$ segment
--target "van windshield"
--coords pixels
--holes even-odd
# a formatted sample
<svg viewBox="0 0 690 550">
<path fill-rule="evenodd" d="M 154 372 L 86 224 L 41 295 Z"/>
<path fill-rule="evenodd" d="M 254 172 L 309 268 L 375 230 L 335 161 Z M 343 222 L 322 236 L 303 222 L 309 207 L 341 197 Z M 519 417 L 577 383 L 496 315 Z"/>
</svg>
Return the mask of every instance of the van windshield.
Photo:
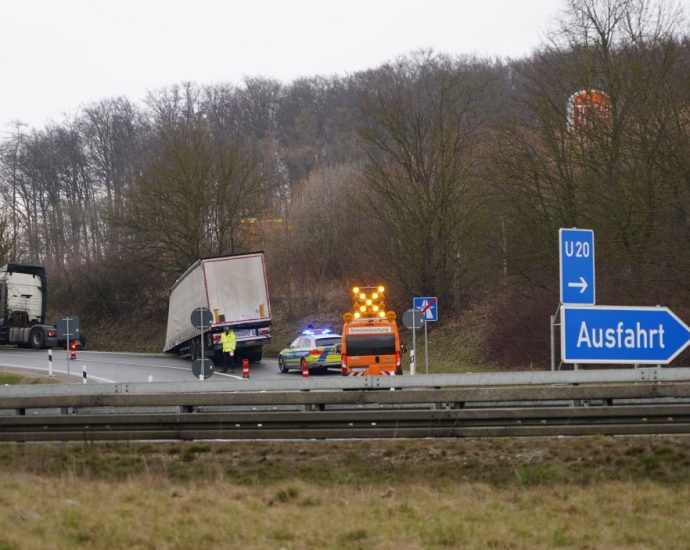
<svg viewBox="0 0 690 550">
<path fill-rule="evenodd" d="M 346 342 L 347 356 L 353 356 L 378 355 L 390 355 L 395 354 L 395 336 L 391 334 L 384 334 L 382 335 L 366 335 L 348 336 Z"/>
</svg>

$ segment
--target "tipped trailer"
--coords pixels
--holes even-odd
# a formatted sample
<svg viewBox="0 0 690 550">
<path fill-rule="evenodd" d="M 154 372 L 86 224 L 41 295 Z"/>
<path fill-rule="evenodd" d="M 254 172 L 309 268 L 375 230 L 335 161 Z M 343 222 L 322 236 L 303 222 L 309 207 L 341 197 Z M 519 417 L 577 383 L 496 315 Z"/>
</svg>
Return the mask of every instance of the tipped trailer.
<svg viewBox="0 0 690 550">
<path fill-rule="evenodd" d="M 235 356 L 255 362 L 262 360 L 263 345 L 269 342 L 271 337 L 271 313 L 263 252 L 252 253 L 200 259 L 187 269 L 171 288 L 165 346 L 163 351 L 190 356 L 193 361 L 201 356 L 201 331 L 192 325 L 190 318 L 193 310 L 200 307 L 207 308 L 213 317 L 210 327 L 204 331 L 204 354 L 219 359 L 222 349 L 220 337 L 226 326 L 232 328 L 236 334 L 237 344 Z"/>
</svg>

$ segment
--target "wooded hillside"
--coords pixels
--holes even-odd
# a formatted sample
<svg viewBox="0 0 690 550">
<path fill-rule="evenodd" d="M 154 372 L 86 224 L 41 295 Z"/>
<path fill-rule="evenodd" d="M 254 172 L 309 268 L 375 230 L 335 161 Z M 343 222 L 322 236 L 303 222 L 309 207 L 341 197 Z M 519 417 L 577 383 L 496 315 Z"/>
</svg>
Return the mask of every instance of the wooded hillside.
<svg viewBox="0 0 690 550">
<path fill-rule="evenodd" d="M 329 320 L 350 307 L 348 287 L 355 283 L 383 282 L 389 288 L 389 304 L 401 315 L 413 296 L 438 296 L 445 325 L 474 334 L 485 360 L 510 365 L 548 365 L 548 319 L 559 303 L 557 229 L 567 226 L 595 230 L 598 304 L 665 305 L 690 320 L 690 38 L 678 4 L 648 0 L 568 0 L 546 43 L 526 59 L 498 60 L 416 51 L 371 70 L 346 76 L 303 78 L 287 84 L 257 76 L 236 84 L 182 83 L 151 93 L 143 106 L 121 96 L 82 107 L 74 117 L 41 129 L 15 124 L 0 143 L 0 261 L 40 262 L 49 269 L 50 311 L 80 314 L 84 326 L 150 325 L 153 335 L 166 323 L 168 289 L 177 277 L 198 257 L 259 250 L 266 252 L 273 314 L 284 323 L 308 317 Z M 604 92 L 606 105 L 583 105 L 579 119 L 568 113 L 569 98 L 579 90 Z M 119 333 L 123 347 L 129 345 L 126 327 Z"/>
</svg>

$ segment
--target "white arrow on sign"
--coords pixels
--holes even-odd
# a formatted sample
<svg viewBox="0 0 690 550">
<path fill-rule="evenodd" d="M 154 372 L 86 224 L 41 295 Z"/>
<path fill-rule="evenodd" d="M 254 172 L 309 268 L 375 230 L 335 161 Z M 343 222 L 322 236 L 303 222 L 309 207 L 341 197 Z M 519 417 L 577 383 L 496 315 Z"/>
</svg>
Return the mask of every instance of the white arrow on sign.
<svg viewBox="0 0 690 550">
<path fill-rule="evenodd" d="M 588 286 L 586 280 L 581 275 L 580 280 L 580 282 L 570 282 L 568 283 L 568 287 L 575 288 L 580 288 L 580 293 L 584 293 Z"/>
</svg>

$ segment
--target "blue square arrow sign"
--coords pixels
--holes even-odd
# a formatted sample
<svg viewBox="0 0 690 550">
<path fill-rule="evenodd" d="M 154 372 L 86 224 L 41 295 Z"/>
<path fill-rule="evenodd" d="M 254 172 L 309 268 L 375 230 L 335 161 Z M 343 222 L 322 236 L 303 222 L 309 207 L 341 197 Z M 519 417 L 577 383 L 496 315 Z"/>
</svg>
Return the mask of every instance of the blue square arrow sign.
<svg viewBox="0 0 690 550">
<path fill-rule="evenodd" d="M 586 229 L 568 229 L 560 228 L 559 234 L 560 282 L 560 295 L 562 304 L 585 305 L 595 305 L 594 235 L 592 230 Z"/>
</svg>

